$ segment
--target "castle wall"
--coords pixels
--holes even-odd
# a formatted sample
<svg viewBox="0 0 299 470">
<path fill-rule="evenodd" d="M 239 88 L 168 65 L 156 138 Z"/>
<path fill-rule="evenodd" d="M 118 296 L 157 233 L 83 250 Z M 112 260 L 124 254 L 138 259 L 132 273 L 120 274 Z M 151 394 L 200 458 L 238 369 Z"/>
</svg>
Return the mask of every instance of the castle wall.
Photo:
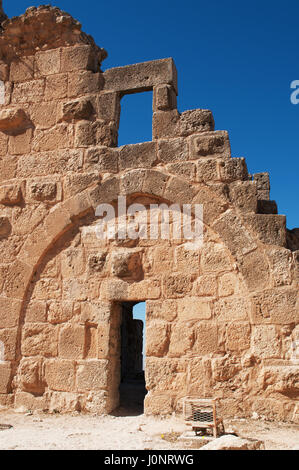
<svg viewBox="0 0 299 470">
<path fill-rule="evenodd" d="M 0 339 L 4 347 L 4 356 L 0 366 L 0 404 L 19 408 L 108 413 L 118 405 L 118 389 L 121 375 L 120 352 L 121 303 L 147 301 L 146 414 L 180 413 L 183 396 L 218 397 L 225 416 L 250 416 L 254 411 L 268 418 L 298 421 L 298 285 L 299 275 L 297 234 L 287 232 L 285 216 L 277 214 L 276 202 L 269 200 L 269 176 L 264 173 L 249 176 L 244 158 L 231 158 L 228 132 L 214 130 L 212 111 L 200 109 L 179 113 L 176 106 L 177 74 L 172 58 L 101 71 L 100 66 L 106 55 L 70 16 L 53 7 L 30 8 L 22 17 L 5 21 L 0 39 L 1 54 L 0 77 L 5 87 L 5 101 L 0 107 Z M 115 204 L 119 195 L 127 196 L 127 203 L 143 203 L 148 210 L 152 203 L 203 204 L 204 240 L 202 246 L 191 249 L 186 239 L 158 240 L 143 239 L 101 240 L 96 236 L 96 208 L 103 203 Z M 122 95 L 153 90 L 153 142 L 117 147 L 117 137 Z"/>
</svg>

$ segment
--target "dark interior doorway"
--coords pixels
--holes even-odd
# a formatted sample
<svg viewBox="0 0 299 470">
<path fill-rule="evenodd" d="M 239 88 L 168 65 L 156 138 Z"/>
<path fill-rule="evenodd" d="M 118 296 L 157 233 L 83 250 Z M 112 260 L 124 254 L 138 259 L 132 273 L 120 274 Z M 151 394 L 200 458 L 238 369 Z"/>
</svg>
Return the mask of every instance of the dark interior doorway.
<svg viewBox="0 0 299 470">
<path fill-rule="evenodd" d="M 145 303 L 125 302 L 122 305 L 121 343 L 121 372 L 120 395 L 120 407 L 129 414 L 137 415 L 144 413 L 144 399 L 147 392 L 145 385 L 144 364 L 144 347 L 145 341 L 144 337 L 145 325 Z"/>
</svg>

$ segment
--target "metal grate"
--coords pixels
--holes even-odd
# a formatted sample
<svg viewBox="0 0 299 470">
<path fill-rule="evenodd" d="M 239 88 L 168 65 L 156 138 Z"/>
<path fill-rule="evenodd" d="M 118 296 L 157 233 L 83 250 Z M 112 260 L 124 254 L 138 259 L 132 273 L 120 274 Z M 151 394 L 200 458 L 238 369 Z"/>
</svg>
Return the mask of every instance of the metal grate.
<svg viewBox="0 0 299 470">
<path fill-rule="evenodd" d="M 214 419 L 214 415 L 213 406 L 211 406 L 211 402 L 207 403 L 208 400 L 202 400 L 192 399 L 188 398 L 190 399 L 185 399 L 184 408 L 184 416 L 186 421 L 191 422 L 202 423 L 200 422 L 207 423 L 213 423 Z"/>
</svg>

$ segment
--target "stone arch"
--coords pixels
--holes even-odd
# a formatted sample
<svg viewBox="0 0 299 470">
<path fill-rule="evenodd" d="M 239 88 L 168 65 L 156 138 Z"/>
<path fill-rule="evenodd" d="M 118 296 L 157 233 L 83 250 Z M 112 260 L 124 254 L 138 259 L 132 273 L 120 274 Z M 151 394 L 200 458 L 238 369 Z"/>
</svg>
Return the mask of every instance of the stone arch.
<svg viewBox="0 0 299 470">
<path fill-rule="evenodd" d="M 186 180 L 153 170 L 133 170 L 125 174 L 105 180 L 101 185 L 93 187 L 67 200 L 53 210 L 46 218 L 43 225 L 29 236 L 19 255 L 15 268 L 18 275 L 13 279 L 17 288 L 17 297 L 25 309 L 26 299 L 26 293 L 30 287 L 34 274 L 53 245 L 63 236 L 77 226 L 84 217 L 94 218 L 94 213 L 98 204 L 109 201 L 115 201 L 119 195 L 144 195 L 167 201 L 178 201 L 182 204 L 194 202 L 213 205 L 207 211 L 205 224 L 214 230 L 228 247 L 230 252 L 236 261 L 242 260 L 243 253 L 234 250 L 234 244 L 240 241 L 242 235 L 248 241 L 249 250 L 255 250 L 258 254 L 258 249 L 253 245 L 254 241 L 243 226 L 238 226 L 237 239 L 231 237 L 223 220 L 229 216 L 233 222 L 230 230 L 239 223 L 238 215 L 233 213 L 225 200 L 212 193 L 209 187 L 201 187 L 196 191 Z M 21 357 L 21 339 L 24 320 L 21 313 L 18 334 L 18 355 L 15 373 Z M 113 300 L 126 301 L 127 297 L 120 296 L 118 300 L 113 294 Z M 112 299 L 106 298 L 106 302 L 112 302 Z M 142 295 L 138 300 L 145 300 Z"/>
</svg>

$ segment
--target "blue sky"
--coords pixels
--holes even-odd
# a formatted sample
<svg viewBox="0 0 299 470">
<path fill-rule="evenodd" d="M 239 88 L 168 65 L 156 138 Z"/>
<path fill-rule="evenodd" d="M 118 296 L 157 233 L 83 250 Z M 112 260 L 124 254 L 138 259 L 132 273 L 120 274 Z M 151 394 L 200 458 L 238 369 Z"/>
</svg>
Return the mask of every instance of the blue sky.
<svg viewBox="0 0 299 470">
<path fill-rule="evenodd" d="M 298 56 L 299 30 L 298 26 L 299 10 L 299 0 L 278 1 L 258 0 L 245 1 L 233 0 L 220 1 L 180 0 L 143 2 L 118 0 L 101 2 L 96 0 L 57 0 L 52 4 L 70 13 L 82 23 L 84 31 L 92 35 L 98 44 L 108 51 L 109 57 L 103 62 L 103 69 L 165 57 L 173 57 L 178 70 L 179 86 L 179 110 L 207 108 L 213 111 L 217 129 L 229 130 L 233 157 L 245 156 L 250 172 L 269 171 L 271 180 L 271 198 L 277 200 L 279 213 L 287 215 L 288 228 L 299 226 L 298 214 L 299 134 L 299 105 L 292 105 L 290 83 L 294 80 L 299 80 L 299 60 Z M 120 134 L 120 144 L 151 140 L 151 93 L 126 96 L 123 101 Z M 31 0 L 4 1 L 4 9 L 9 16 L 15 16 L 24 12 L 27 7 L 41 4 Z"/>
</svg>

